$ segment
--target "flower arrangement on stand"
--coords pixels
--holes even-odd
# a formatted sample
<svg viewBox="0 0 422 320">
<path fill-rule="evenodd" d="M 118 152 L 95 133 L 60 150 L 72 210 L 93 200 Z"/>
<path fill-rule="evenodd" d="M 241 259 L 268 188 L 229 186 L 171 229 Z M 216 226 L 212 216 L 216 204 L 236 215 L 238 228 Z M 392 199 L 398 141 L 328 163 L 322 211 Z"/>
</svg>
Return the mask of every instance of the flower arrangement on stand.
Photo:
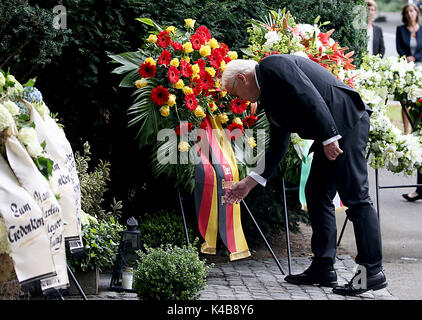
<svg viewBox="0 0 422 320">
<path fill-rule="evenodd" d="M 410 174 L 422 166 L 422 139 L 420 128 L 411 134 L 405 135 L 393 124 L 387 115 L 387 104 L 388 96 L 392 95 L 396 101 L 406 100 L 411 112 L 417 114 L 416 123 L 420 122 L 421 106 L 419 101 L 422 96 L 422 70 L 414 66 L 413 62 L 409 63 L 403 58 L 392 57 L 384 58 L 377 56 L 365 56 L 357 77 L 357 90 L 363 99 L 371 108 L 374 112 L 370 119 L 370 131 L 367 149 L 370 155 L 368 161 L 369 165 L 376 169 L 384 167 L 392 172 Z"/>
<path fill-rule="evenodd" d="M 242 139 L 252 148 L 256 147 L 255 137 L 245 135 L 245 128 L 252 128 L 258 120 L 258 116 L 248 102 L 238 98 L 232 99 L 225 91 L 221 90 L 221 76 L 228 62 L 238 58 L 237 52 L 231 51 L 227 45 L 212 37 L 211 31 L 204 25 L 195 27 L 195 20 L 185 19 L 184 30 L 173 26 L 163 27 L 149 19 L 139 18 L 138 20 L 154 28 L 142 49 L 116 55 L 108 54 L 115 62 L 123 64 L 112 72 L 125 75 L 119 86 L 130 87 L 137 89 L 134 93 L 135 99 L 128 112 L 131 117 L 129 124 L 139 126 L 138 136 L 140 147 L 150 144 L 157 149 L 163 143 L 157 140 L 157 134 L 162 129 L 171 129 L 178 137 L 177 150 L 181 153 L 188 152 L 196 142 L 185 138 L 186 134 L 196 129 L 204 129 L 206 125 L 205 117 L 213 118 L 226 129 L 232 140 Z M 192 190 L 193 165 L 164 166 L 156 161 L 158 155 L 154 154 L 152 160 L 155 165 L 154 172 L 158 175 L 164 173 L 168 176 L 172 176 L 182 183 L 187 190 Z"/>
<path fill-rule="evenodd" d="M 371 56 L 365 56 L 359 70 L 353 64 L 353 51 L 346 53 L 348 49 L 341 46 L 331 38 L 333 29 L 325 33 L 321 31 L 321 27 L 330 23 L 328 22 L 321 23 L 318 16 L 314 21 L 314 25 L 296 23 L 294 17 L 285 9 L 277 11 L 271 11 L 262 21 L 251 20 L 252 25 L 248 30 L 250 37 L 250 46 L 242 51 L 252 59 L 259 61 L 266 56 L 273 54 L 294 54 L 313 60 L 328 70 L 340 80 L 359 92 L 364 101 L 371 107 L 374 112 L 371 116 L 371 125 L 367 149 L 370 155 L 368 162 L 374 169 L 384 167 L 393 172 L 410 174 L 422 165 L 422 151 L 420 129 L 416 131 L 411 135 L 403 135 L 398 128 L 393 125 L 387 115 L 387 101 L 388 95 L 393 95 L 396 101 L 406 101 L 410 111 L 417 123 L 421 122 L 422 110 L 422 70 L 407 62 L 404 58 Z M 300 159 L 306 157 L 300 146 L 305 142 L 294 134 L 292 142 Z"/>
</svg>

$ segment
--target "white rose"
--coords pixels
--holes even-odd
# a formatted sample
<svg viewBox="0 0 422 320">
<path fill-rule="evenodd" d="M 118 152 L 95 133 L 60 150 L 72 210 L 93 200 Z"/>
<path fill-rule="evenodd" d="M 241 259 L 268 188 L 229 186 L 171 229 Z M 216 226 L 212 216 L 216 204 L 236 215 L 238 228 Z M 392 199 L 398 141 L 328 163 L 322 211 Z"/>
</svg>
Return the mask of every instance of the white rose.
<svg viewBox="0 0 422 320">
<path fill-rule="evenodd" d="M 36 142 L 32 142 L 32 143 L 27 144 L 26 148 L 29 154 L 32 158 L 36 158 L 41 156 L 43 151 L 43 149 L 40 145 L 40 144 Z"/>
<path fill-rule="evenodd" d="M 4 107 L 6 107 L 12 116 L 18 115 L 20 112 L 20 110 L 18 106 L 13 102 L 9 100 L 8 100 L 4 102 L 3 103 Z"/>
<path fill-rule="evenodd" d="M 28 127 L 24 127 L 20 129 L 18 133 L 18 137 L 19 141 L 26 145 L 32 144 L 34 143 L 38 143 L 37 133 L 36 132 L 34 128 Z"/>
<path fill-rule="evenodd" d="M 281 39 L 276 31 L 271 31 L 266 34 L 265 35 L 265 39 L 267 39 L 267 40 L 264 44 L 264 46 L 268 46 L 270 47 L 275 43 L 276 43 Z"/>
<path fill-rule="evenodd" d="M 8 110 L 4 105 L 0 103 L 0 132 L 10 127 L 14 122 L 12 116 Z"/>
</svg>

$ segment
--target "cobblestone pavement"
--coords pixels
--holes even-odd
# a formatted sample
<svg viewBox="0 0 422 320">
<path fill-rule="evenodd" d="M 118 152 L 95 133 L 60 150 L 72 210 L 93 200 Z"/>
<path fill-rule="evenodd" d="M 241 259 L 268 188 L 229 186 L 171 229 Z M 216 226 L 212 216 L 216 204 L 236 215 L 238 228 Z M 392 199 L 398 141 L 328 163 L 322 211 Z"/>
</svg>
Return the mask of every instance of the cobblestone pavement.
<svg viewBox="0 0 422 320">
<path fill-rule="evenodd" d="M 365 300 L 369 299 L 376 300 L 396 300 L 386 288 L 378 291 L 369 291 L 359 296 L 353 297 L 346 297 L 334 294 L 331 288 L 312 286 L 300 286 L 288 283 L 284 281 L 284 277 L 273 259 L 267 259 L 261 261 L 251 260 L 247 260 L 215 265 L 208 275 L 207 284 L 207 289 L 202 292 L 199 300 Z M 338 257 L 335 267 L 340 285 L 349 281 L 352 277 L 357 266 L 351 257 L 347 255 L 343 255 Z M 303 272 L 310 265 L 311 260 L 307 258 L 292 258 L 291 273 L 295 274 Z M 280 260 L 283 270 L 288 271 L 287 258 Z"/>
<path fill-rule="evenodd" d="M 345 297 L 333 294 L 331 288 L 312 286 L 297 286 L 284 281 L 284 277 L 273 259 L 258 260 L 251 259 L 220 263 L 216 263 L 209 273 L 207 280 L 207 287 L 201 294 L 198 300 L 398 300 L 389 292 L 388 288 L 376 291 L 369 291 L 359 296 L 353 297 Z M 136 293 L 120 292 L 109 291 L 110 275 L 101 275 L 99 294 L 86 296 L 88 300 L 137 300 Z M 351 279 L 356 268 L 356 264 L 349 255 L 338 256 L 335 266 L 339 284 L 343 284 Z M 311 263 L 310 258 L 292 258 L 291 272 L 294 274 L 303 272 Z M 282 258 L 280 262 L 284 270 L 288 271 L 287 258 Z M 66 297 L 66 300 L 80 300 L 80 296 Z"/>
</svg>

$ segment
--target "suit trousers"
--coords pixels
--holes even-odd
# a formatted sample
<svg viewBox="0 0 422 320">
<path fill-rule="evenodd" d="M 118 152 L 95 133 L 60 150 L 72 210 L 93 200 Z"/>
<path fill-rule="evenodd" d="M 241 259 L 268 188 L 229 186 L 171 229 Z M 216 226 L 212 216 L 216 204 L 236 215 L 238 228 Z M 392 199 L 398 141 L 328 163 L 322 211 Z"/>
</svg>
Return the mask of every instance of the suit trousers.
<svg viewBox="0 0 422 320">
<path fill-rule="evenodd" d="M 322 147 L 315 149 L 311 169 L 305 191 L 312 229 L 311 249 L 314 255 L 312 265 L 319 268 L 332 270 L 335 262 L 337 233 L 335 211 L 333 200 L 337 191 L 343 203 L 347 208 L 346 215 L 353 224 L 357 249 L 356 263 L 365 266 L 368 275 L 374 274 L 382 270 L 382 249 L 380 228 L 377 214 L 369 195 L 369 189 L 365 149 L 369 132 L 369 115 L 365 112 L 362 117 L 346 136 L 342 137 L 338 142 L 343 152 L 336 160 L 331 161 L 326 158 Z"/>
<path fill-rule="evenodd" d="M 420 170 L 417 174 L 417 184 L 422 184 L 422 173 Z M 418 187 L 417 186 L 416 192 L 420 195 L 422 195 L 422 186 Z"/>
</svg>

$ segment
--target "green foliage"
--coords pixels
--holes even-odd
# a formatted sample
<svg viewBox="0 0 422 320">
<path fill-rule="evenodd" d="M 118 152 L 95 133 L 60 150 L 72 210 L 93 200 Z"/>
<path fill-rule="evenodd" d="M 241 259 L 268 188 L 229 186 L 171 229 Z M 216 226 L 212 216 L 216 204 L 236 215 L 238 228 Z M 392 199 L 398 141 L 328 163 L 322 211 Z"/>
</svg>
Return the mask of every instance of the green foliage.
<svg viewBox="0 0 422 320">
<path fill-rule="evenodd" d="M 180 247 L 186 244 L 186 239 L 182 217 L 182 216 L 177 214 L 173 211 L 166 211 L 162 210 L 152 214 L 146 214 L 141 221 L 140 225 L 141 237 L 143 245 L 154 248 L 160 247 L 161 245 L 172 244 Z M 193 239 L 194 232 L 191 227 L 187 225 L 188 231 L 189 239 Z"/>
<path fill-rule="evenodd" d="M 110 270 L 114 264 L 118 250 L 121 234 L 123 227 L 116 219 L 111 216 L 97 223 L 92 221 L 82 227 L 82 236 L 84 248 L 84 257 L 80 260 L 71 260 L 67 263 L 74 269 L 78 268 L 83 271 L 94 270 L 97 266 L 100 271 Z"/>
<path fill-rule="evenodd" d="M 91 155 L 89 142 L 85 142 L 84 147 L 84 152 L 82 155 L 77 151 L 75 155 L 76 168 L 78 173 L 78 177 L 80 181 L 81 193 L 81 207 L 83 211 L 91 215 L 100 218 L 105 218 L 105 211 L 102 206 L 104 200 L 103 195 L 108 190 L 107 186 L 107 182 L 110 181 L 110 162 L 100 160 L 98 165 L 93 171 L 89 172 L 89 163 L 91 160 L 90 155 Z M 114 203 L 117 209 L 119 204 Z"/>
<path fill-rule="evenodd" d="M 61 51 L 68 41 L 71 33 L 70 30 L 58 30 L 52 27 L 52 23 L 55 15 L 52 9 L 57 2 L 49 8 L 41 8 L 37 5 L 31 5 L 28 0 L 2 0 L 0 3 L 0 68 L 11 68 L 16 78 L 25 79 L 30 75 L 50 63 L 54 57 L 60 55 Z"/>
<path fill-rule="evenodd" d="M 211 266 L 207 266 L 204 261 L 199 259 L 197 250 L 194 245 L 179 247 L 171 245 L 154 248 L 147 248 L 145 252 L 139 251 L 140 261 L 138 261 L 138 266 L 134 273 L 134 281 L 133 288 L 137 293 L 139 298 L 145 300 L 192 300 L 198 297 L 201 290 L 205 289 L 206 285 L 206 277 Z"/>
</svg>

